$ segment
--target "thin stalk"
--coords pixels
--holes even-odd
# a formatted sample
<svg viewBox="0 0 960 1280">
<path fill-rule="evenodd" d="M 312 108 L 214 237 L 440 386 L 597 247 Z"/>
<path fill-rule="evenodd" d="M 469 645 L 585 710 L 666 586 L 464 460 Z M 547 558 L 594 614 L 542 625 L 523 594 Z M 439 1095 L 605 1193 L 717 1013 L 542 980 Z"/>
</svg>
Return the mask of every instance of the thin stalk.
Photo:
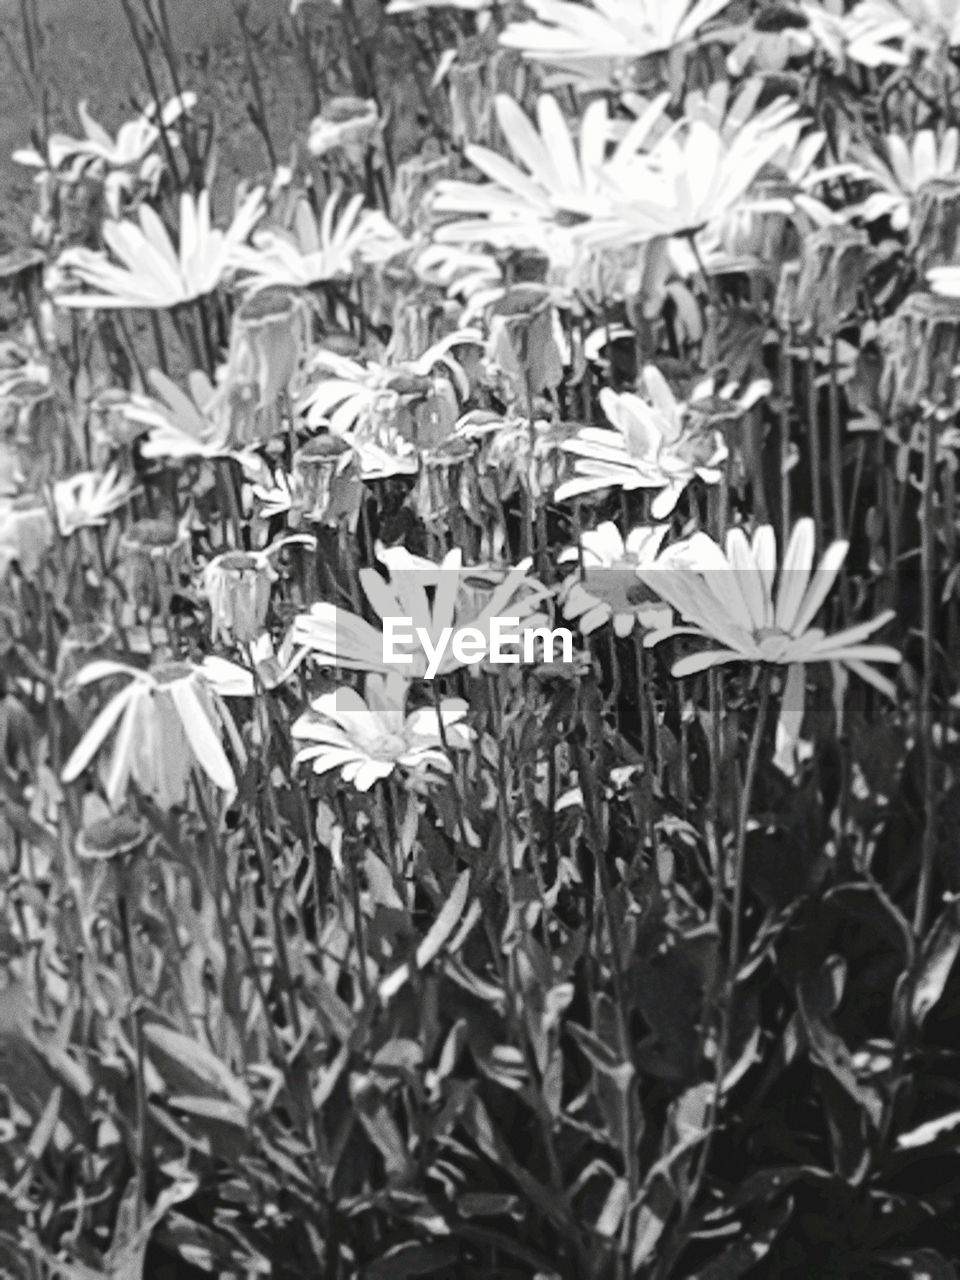
<svg viewBox="0 0 960 1280">
<path fill-rule="evenodd" d="M 818 544 L 822 545 L 824 536 L 824 509 L 822 487 L 821 443 L 817 411 L 818 405 L 818 392 L 816 384 L 816 361 L 815 350 L 811 341 L 807 355 L 807 406 L 811 485 L 813 512 Z"/>
<path fill-rule="evenodd" d="M 839 541 L 846 537 L 846 523 L 844 510 L 843 487 L 842 427 L 840 410 L 839 387 L 837 379 L 837 340 L 835 334 L 830 341 L 829 414 L 829 443 L 830 477 L 834 538 Z M 840 570 L 840 585 L 844 622 L 849 622 L 850 615 L 849 582 L 845 563 Z"/>
<path fill-rule="evenodd" d="M 914 930 L 918 937 L 925 932 L 929 911 L 936 852 L 937 772 L 936 746 L 934 741 L 935 631 L 935 606 L 936 532 L 934 518 L 937 442 L 936 419 L 932 413 L 926 415 L 925 457 L 921 513 L 921 595 L 923 668 L 920 713 L 923 750 L 924 822 L 920 875 L 914 917 Z"/>
</svg>

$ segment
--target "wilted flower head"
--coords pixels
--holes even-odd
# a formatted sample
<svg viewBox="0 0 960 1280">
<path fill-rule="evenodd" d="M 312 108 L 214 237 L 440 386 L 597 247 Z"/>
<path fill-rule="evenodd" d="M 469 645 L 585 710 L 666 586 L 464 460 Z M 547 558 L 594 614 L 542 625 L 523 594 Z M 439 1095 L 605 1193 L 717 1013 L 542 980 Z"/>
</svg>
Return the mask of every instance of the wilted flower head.
<svg viewBox="0 0 960 1280">
<path fill-rule="evenodd" d="M 371 99 L 344 96 L 331 99 L 311 122 L 308 143 L 309 152 L 318 157 L 334 152 L 342 152 L 350 164 L 363 164 L 367 149 L 379 139 L 380 123 L 376 103 Z"/>
<path fill-rule="evenodd" d="M 908 240 L 908 250 L 912 255 L 917 272 L 927 275 L 931 270 L 944 267 L 953 267 L 960 255 L 960 178 L 952 173 L 946 176 L 930 178 L 919 187 L 911 203 L 910 230 Z"/>
<path fill-rule="evenodd" d="M 79 778 L 97 756 L 112 731 L 116 728 L 112 752 L 103 777 L 105 794 L 115 807 L 123 798 L 131 781 L 165 810 L 188 801 L 192 777 L 203 777 L 229 796 L 235 792 L 236 780 L 222 742 L 225 733 L 237 760 L 243 766 L 247 757 L 231 716 L 209 676 L 200 668 L 188 662 L 157 662 L 145 671 L 109 661 L 93 662 L 78 673 L 74 684 L 82 688 L 111 677 L 127 677 L 127 684 L 107 702 L 90 725 L 63 770 L 63 780 L 69 783 Z"/>
<path fill-rule="evenodd" d="M 333 527 L 343 522 L 355 529 L 363 494 L 363 488 L 357 453 L 350 439 L 325 432 L 306 442 L 295 454 L 293 460 L 293 474 L 298 484 L 298 505 L 303 518 Z"/>
<path fill-rule="evenodd" d="M 234 316 L 228 365 L 224 375 L 225 383 L 234 380 L 241 386 L 255 386 L 259 394 L 258 407 L 273 406 L 279 396 L 289 390 L 307 348 L 309 333 L 309 315 L 303 300 L 285 288 L 269 286 L 251 292 L 245 297 Z"/>
<path fill-rule="evenodd" d="M 801 328 L 810 329 L 823 333 L 832 333 L 847 320 L 858 303 L 858 296 L 871 262 L 871 251 L 868 237 L 864 231 L 844 224 L 825 226 L 808 237 L 804 244 L 801 269 L 798 282 L 796 303 Z"/>
<path fill-rule="evenodd" d="M 211 613 L 211 639 L 214 643 L 220 635 L 228 641 L 235 640 L 240 644 L 249 643 L 263 630 L 269 605 L 271 585 L 278 575 L 267 557 L 246 551 L 230 551 L 213 558 L 204 568 L 203 581 Z"/>
<path fill-rule="evenodd" d="M 128 590 L 137 602 L 150 605 L 160 598 L 163 587 L 176 584 L 190 562 L 190 531 L 188 518 L 177 521 L 170 516 L 142 518 L 131 524 L 121 537 L 119 547 L 122 567 Z"/>
<path fill-rule="evenodd" d="M 546 286 L 535 284 L 519 284 L 508 287 L 488 309 L 489 338 L 487 344 L 487 354 L 516 384 L 517 392 L 522 395 L 528 389 L 533 395 L 558 386 L 563 376 L 563 358 L 558 338 L 559 320 L 552 302 L 551 292 Z"/>
<path fill-rule="evenodd" d="M 121 126 L 114 138 L 89 114 L 85 101 L 78 103 L 78 114 L 85 135 L 80 139 L 54 132 L 49 138 L 45 155 L 33 149 L 21 149 L 12 154 L 16 162 L 38 170 L 38 178 L 51 169 L 63 175 L 71 182 L 77 182 L 88 170 L 104 176 L 107 202 L 113 218 L 118 216 L 122 196 L 131 190 L 137 180 L 153 187 L 160 176 L 163 167 L 158 155 L 152 154 L 161 136 L 161 127 L 157 124 L 155 104 Z M 185 93 L 166 102 L 161 115 L 162 126 L 171 142 L 177 143 L 176 124 L 181 117 L 192 110 L 196 103 L 196 95 Z"/>
<path fill-rule="evenodd" d="M 955 398 L 958 386 L 957 369 L 960 364 L 960 296 L 916 291 L 906 298 L 891 320 L 882 390 L 893 412 L 914 412 L 919 407 L 937 405 Z M 935 287 L 947 285 L 957 269 L 945 268 L 931 272 L 931 282 Z"/>
</svg>

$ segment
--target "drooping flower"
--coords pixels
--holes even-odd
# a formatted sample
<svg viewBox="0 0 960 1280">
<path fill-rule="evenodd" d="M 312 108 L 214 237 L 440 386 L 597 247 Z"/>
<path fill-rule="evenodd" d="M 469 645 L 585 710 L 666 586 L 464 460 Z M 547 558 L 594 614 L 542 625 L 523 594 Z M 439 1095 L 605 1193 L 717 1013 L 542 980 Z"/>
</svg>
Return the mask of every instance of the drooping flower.
<svg viewBox="0 0 960 1280">
<path fill-rule="evenodd" d="M 257 551 L 234 550 L 223 553 L 210 560 L 203 570 L 203 583 L 211 613 L 211 639 L 214 643 L 220 637 L 229 642 L 248 645 L 258 638 L 264 629 L 272 585 L 280 577 L 271 559 L 286 545 L 297 544 L 313 547 L 317 544 L 310 534 L 284 536 L 268 547 Z"/>
<path fill-rule="evenodd" d="M 711 379 L 695 387 L 688 402 L 678 401 L 663 376 L 654 366 L 647 366 L 642 376 L 648 400 L 631 393 L 618 394 L 605 387 L 600 394 L 601 407 L 614 429 L 584 427 L 562 447 L 577 456 L 576 475 L 557 488 L 557 500 L 613 487 L 630 491 L 640 488 L 661 489 L 650 509 L 655 521 L 669 517 L 685 487 L 696 477 L 711 485 L 720 481 L 720 466 L 728 452 L 721 433 L 709 422 L 713 414 L 697 415 L 697 403 L 712 409 L 716 399 Z M 737 400 L 732 386 L 722 389 L 720 396 L 734 417 L 744 412 L 769 390 L 769 384 L 757 381 Z"/>
<path fill-rule="evenodd" d="M 209 192 L 205 190 L 195 197 L 185 192 L 181 195 L 179 238 L 177 250 L 159 216 L 148 204 L 140 205 L 138 223 L 128 220 L 105 223 L 102 236 L 117 262 L 102 253 L 80 248 L 64 251 L 57 265 L 94 292 L 57 294 L 58 305 L 74 308 L 117 309 L 135 308 L 169 309 L 205 296 L 218 287 L 233 262 L 237 248 L 244 243 L 263 212 L 263 187 L 249 193 L 225 231 L 212 226 Z"/>
<path fill-rule="evenodd" d="M 443 698 L 438 707 L 428 706 L 406 713 L 407 681 L 395 672 L 385 677 L 369 674 L 365 684 L 365 698 L 348 686 L 318 697 L 292 727 L 292 737 L 306 743 L 296 755 L 295 763 L 309 763 L 317 775 L 338 770 L 344 780 L 363 793 L 398 770 L 425 784 L 453 771 L 448 751 L 467 749 L 472 732 L 464 722 L 468 704 L 460 698 Z"/>
<path fill-rule="evenodd" d="M 381 125 L 375 100 L 344 96 L 331 99 L 311 122 L 307 147 L 313 155 L 319 157 L 341 151 L 351 164 L 361 164 L 368 148 L 378 140 Z"/>
<path fill-rule="evenodd" d="M 78 103 L 78 114 L 85 135 L 80 139 L 56 132 L 50 136 L 44 154 L 32 148 L 19 149 L 11 156 L 15 162 L 37 170 L 39 182 L 47 172 L 64 173 L 69 182 L 77 182 L 89 169 L 103 175 L 108 208 L 114 217 L 118 217 L 122 195 L 131 190 L 136 179 L 155 187 L 162 172 L 162 163 L 154 151 L 161 136 L 154 105 L 122 125 L 114 138 L 88 113 L 86 101 Z M 175 126 L 182 116 L 189 113 L 196 104 L 196 94 L 185 93 L 166 102 L 161 114 L 162 128 L 174 144 L 178 141 Z"/>
<path fill-rule="evenodd" d="M 123 168 L 138 164 L 161 137 L 154 106 L 123 123 L 114 138 L 90 115 L 85 101 L 80 101 L 77 110 L 85 135 L 80 139 L 56 132 L 50 135 L 46 158 L 31 148 L 14 151 L 12 158 L 17 162 L 32 168 L 50 167 L 59 169 L 78 160 L 98 160 L 113 168 Z M 164 128 L 171 129 L 179 119 L 196 105 L 196 94 L 186 93 L 165 103 L 161 117 Z"/>
<path fill-rule="evenodd" d="M 129 593 L 138 603 L 151 606 L 161 602 L 165 585 L 176 585 L 189 564 L 191 547 L 190 520 L 189 514 L 178 521 L 167 515 L 138 519 L 124 531 L 119 543 L 122 573 Z"/>
<path fill-rule="evenodd" d="M 272 408 L 280 395 L 288 392 L 307 351 L 309 336 L 309 314 L 303 299 L 287 288 L 269 286 L 252 291 L 242 302 L 233 318 L 229 356 L 222 377 L 223 384 L 257 388 L 259 409 Z"/>
<path fill-rule="evenodd" d="M 75 686 L 85 687 L 111 677 L 128 677 L 128 683 L 104 705 L 69 758 L 63 772 L 63 782 L 75 782 L 98 755 L 111 732 L 116 729 L 112 751 L 104 775 L 104 789 L 110 804 L 117 807 L 132 781 L 164 810 L 187 801 L 193 773 L 203 776 L 229 796 L 236 792 L 235 773 L 222 744 L 225 733 L 241 767 L 247 758 L 233 719 L 211 679 L 199 667 L 187 662 L 159 662 L 144 671 L 111 661 L 96 661 L 83 668 L 75 678 Z"/>
<path fill-rule="evenodd" d="M 580 546 L 567 549 L 559 557 L 561 564 L 579 559 L 582 570 L 566 581 L 562 590 L 563 612 L 565 619 L 576 619 L 583 634 L 590 634 L 612 619 L 615 635 L 622 637 L 630 635 L 639 620 L 644 627 L 665 626 L 664 608 L 637 579 L 636 569 L 654 563 L 668 530 L 668 525 L 639 526 L 630 531 L 625 540 L 613 522 L 607 521 L 581 534 Z"/>
<path fill-rule="evenodd" d="M 381 620 L 411 618 L 413 627 L 425 630 L 432 647 L 438 646 L 443 630 L 472 627 L 487 633 L 494 618 L 517 617 L 521 628 L 540 626 L 546 620 L 540 609 L 545 589 L 528 577 L 529 561 L 502 571 L 482 567 L 463 567 L 461 550 L 450 551 L 439 564 L 413 557 L 403 548 L 379 549 L 379 556 L 390 568 L 389 582 L 373 568 L 361 569 L 359 577 L 369 605 Z M 320 662 L 347 668 L 388 674 L 397 672 L 396 664 L 385 661 L 385 633 L 354 613 L 322 601 L 296 618 L 293 631 L 294 642 L 309 649 Z M 401 673 L 410 680 L 424 676 L 430 664 L 424 648 L 416 645 Z M 463 665 L 449 645 L 435 674 L 443 675 Z"/>
<path fill-rule="evenodd" d="M 104 474 L 88 470 L 53 484 L 53 503 L 61 536 L 67 537 L 80 529 L 105 525 L 108 516 L 126 504 L 132 495 L 135 487 L 133 478 L 120 476 L 115 467 Z"/>
</svg>

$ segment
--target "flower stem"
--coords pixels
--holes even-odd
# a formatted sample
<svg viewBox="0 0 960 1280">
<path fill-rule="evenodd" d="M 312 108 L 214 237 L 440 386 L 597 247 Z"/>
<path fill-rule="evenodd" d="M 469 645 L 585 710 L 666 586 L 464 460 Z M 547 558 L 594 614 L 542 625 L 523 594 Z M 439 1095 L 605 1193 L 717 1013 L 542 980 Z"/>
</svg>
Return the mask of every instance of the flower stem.
<svg viewBox="0 0 960 1280">
<path fill-rule="evenodd" d="M 924 771 L 924 824 L 920 874 L 914 917 L 914 932 L 921 937 L 925 931 L 929 912 L 936 850 L 937 768 L 934 728 L 935 625 L 935 591 L 936 531 L 934 525 L 934 501 L 936 481 L 936 419 L 932 413 L 926 416 L 925 457 L 921 511 L 921 588 L 923 667 L 920 710 Z"/>
</svg>

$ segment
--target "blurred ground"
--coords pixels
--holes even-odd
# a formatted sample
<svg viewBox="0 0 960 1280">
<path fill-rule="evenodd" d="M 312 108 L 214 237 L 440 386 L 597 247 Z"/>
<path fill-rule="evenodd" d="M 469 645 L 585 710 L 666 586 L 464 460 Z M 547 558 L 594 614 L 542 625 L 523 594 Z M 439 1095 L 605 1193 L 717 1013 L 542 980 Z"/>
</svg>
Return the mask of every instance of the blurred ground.
<svg viewBox="0 0 960 1280">
<path fill-rule="evenodd" d="M 43 57 L 48 76 L 52 127 L 76 135 L 81 132 L 76 114 L 76 101 L 86 99 L 92 114 L 112 131 L 133 114 L 132 101 L 146 102 L 144 74 L 119 0 L 38 0 L 45 39 Z M 247 91 L 243 49 L 232 0 L 167 0 L 172 30 L 182 58 L 181 77 L 185 88 L 193 88 L 217 111 L 220 125 L 219 179 L 230 179 L 236 174 L 252 175 L 268 169 L 264 146 L 246 111 Z M 11 55 L 23 59 L 23 39 L 19 0 L 0 0 L 0 235 L 17 244 L 24 243 L 35 203 L 31 173 L 10 160 L 13 149 L 30 144 L 30 127 L 39 117 L 39 102 L 32 99 Z M 287 24 L 288 0 L 258 0 L 250 6 L 249 25 L 263 35 L 257 44 L 269 116 L 281 156 L 298 132 L 302 137 L 311 113 L 306 85 Z"/>
</svg>

